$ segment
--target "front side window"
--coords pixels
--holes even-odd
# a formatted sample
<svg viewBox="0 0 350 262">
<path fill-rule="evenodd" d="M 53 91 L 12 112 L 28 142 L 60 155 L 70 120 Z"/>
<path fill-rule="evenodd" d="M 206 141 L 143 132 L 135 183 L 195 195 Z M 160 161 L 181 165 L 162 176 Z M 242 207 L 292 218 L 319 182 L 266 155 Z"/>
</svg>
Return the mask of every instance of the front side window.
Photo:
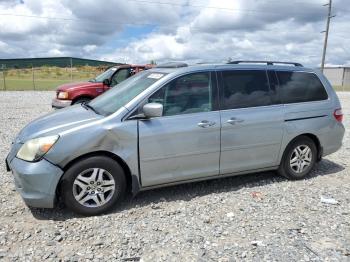
<svg viewBox="0 0 350 262">
<path fill-rule="evenodd" d="M 203 112 L 207 112 L 212 110 L 212 92 L 211 77 L 209 72 L 194 73 L 182 76 L 168 83 L 151 96 L 148 100 L 149 103 L 154 102 L 163 104 L 163 116 L 167 116 Z"/>
<path fill-rule="evenodd" d="M 280 93 L 282 102 L 287 104 L 290 103 L 295 103 L 311 101 L 315 101 L 326 100 L 328 96 L 323 85 L 315 74 L 303 72 L 297 72 L 277 71 L 276 73 L 279 81 Z"/>
<path fill-rule="evenodd" d="M 121 69 L 113 75 L 111 82 L 111 86 L 114 86 L 120 83 L 126 79 L 130 76 L 130 69 L 124 68 L 125 69 Z"/>
<path fill-rule="evenodd" d="M 101 82 L 101 83 L 106 79 L 110 79 L 110 77 L 114 74 L 117 69 L 116 67 L 113 67 L 109 69 L 99 75 L 95 78 L 90 80 L 90 82 Z"/>
<path fill-rule="evenodd" d="M 222 109 L 231 109 L 251 107 L 264 106 L 272 104 L 271 97 L 271 92 L 269 88 L 266 72 L 262 70 L 235 70 L 231 71 L 222 71 L 223 91 L 223 98 Z"/>
</svg>

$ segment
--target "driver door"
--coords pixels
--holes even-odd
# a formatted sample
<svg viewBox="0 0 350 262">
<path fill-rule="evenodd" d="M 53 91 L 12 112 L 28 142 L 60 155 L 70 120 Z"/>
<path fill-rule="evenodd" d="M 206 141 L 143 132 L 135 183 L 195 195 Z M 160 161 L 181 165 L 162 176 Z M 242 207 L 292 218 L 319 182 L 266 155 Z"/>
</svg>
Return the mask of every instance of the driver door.
<svg viewBox="0 0 350 262">
<path fill-rule="evenodd" d="M 220 113 L 216 109 L 216 103 L 215 103 L 217 91 L 216 81 L 213 81 L 216 76 L 215 73 L 205 72 L 201 72 L 181 76 L 167 84 L 160 89 L 148 99 L 148 102 L 154 102 L 163 104 L 163 116 L 145 120 L 139 120 L 139 149 L 141 180 L 142 186 L 150 186 L 175 182 L 202 178 L 219 174 L 220 138 Z"/>
</svg>

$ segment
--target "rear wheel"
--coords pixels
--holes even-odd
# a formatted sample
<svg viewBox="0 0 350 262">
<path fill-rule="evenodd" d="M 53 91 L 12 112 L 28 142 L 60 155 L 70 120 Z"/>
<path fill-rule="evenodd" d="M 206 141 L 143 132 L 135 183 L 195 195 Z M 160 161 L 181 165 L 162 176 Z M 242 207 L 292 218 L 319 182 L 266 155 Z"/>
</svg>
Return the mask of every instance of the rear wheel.
<svg viewBox="0 0 350 262">
<path fill-rule="evenodd" d="M 279 174 L 280 174 L 289 179 L 301 179 L 307 176 L 313 168 L 315 164 L 317 157 L 317 149 L 315 144 L 312 139 L 305 136 L 302 136 L 297 138 L 288 145 L 285 151 L 280 165 L 278 170 Z"/>
<path fill-rule="evenodd" d="M 75 164 L 67 170 L 62 180 L 61 193 L 64 202 L 68 208 L 77 213 L 84 215 L 97 215 L 106 212 L 112 208 L 113 206 L 121 201 L 125 194 L 126 186 L 126 181 L 124 171 L 117 162 L 107 157 L 99 156 L 87 158 Z"/>
</svg>

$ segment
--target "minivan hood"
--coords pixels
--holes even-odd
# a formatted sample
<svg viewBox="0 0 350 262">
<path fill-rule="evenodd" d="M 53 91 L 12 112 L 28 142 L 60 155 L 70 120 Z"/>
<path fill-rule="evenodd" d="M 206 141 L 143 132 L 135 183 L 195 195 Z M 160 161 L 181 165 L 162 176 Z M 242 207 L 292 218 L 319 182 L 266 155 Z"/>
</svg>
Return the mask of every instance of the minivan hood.
<svg viewBox="0 0 350 262">
<path fill-rule="evenodd" d="M 57 91 L 68 91 L 69 89 L 80 88 L 97 87 L 99 87 L 103 85 L 103 83 L 97 82 L 77 82 L 75 83 L 69 83 L 61 85 L 57 87 Z"/>
<path fill-rule="evenodd" d="M 53 135 L 57 135 L 61 132 L 65 131 L 78 126 L 89 123 L 102 118 L 103 116 L 97 114 L 90 109 L 85 108 L 79 104 L 55 111 L 43 116 L 36 119 L 31 122 L 21 130 L 16 140 L 18 142 L 25 142 L 28 140 L 39 137 Z"/>
</svg>

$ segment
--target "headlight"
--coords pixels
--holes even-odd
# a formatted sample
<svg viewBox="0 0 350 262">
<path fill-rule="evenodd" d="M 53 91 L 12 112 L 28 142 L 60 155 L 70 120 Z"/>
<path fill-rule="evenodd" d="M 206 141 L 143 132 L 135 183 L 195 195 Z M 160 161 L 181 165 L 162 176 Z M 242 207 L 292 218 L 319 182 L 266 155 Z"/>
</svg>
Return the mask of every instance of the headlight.
<svg viewBox="0 0 350 262">
<path fill-rule="evenodd" d="M 19 151 L 18 150 L 17 157 L 19 158 L 28 161 L 34 161 L 38 160 L 48 152 L 55 143 L 58 140 L 59 136 L 49 136 L 45 137 L 42 137 L 34 139 L 32 139 L 23 144 Z"/>
<path fill-rule="evenodd" d="M 68 97 L 68 92 L 59 92 L 58 94 L 58 98 L 61 99 L 67 99 Z"/>
</svg>

